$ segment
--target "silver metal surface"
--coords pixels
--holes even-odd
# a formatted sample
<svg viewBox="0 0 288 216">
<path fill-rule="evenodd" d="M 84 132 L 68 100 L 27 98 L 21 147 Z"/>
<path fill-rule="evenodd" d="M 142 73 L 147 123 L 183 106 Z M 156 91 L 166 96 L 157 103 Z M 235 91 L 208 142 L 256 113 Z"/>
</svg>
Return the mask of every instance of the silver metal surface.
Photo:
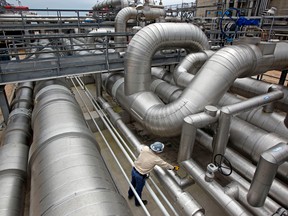
<svg viewBox="0 0 288 216">
<path fill-rule="evenodd" d="M 165 17 L 165 11 L 164 9 L 154 8 L 149 8 L 149 10 L 142 10 L 140 11 L 133 7 L 126 7 L 119 11 L 116 16 L 115 21 L 115 32 L 126 32 L 127 22 L 130 19 L 137 19 L 139 20 L 141 16 L 144 16 L 146 21 L 153 20 L 154 20 L 160 17 Z M 126 50 L 127 38 L 127 36 L 115 36 L 115 42 L 116 50 L 120 52 Z"/>
<path fill-rule="evenodd" d="M 191 52 L 195 52 L 209 49 L 208 39 L 207 38 L 200 28 L 197 27 L 192 24 L 184 23 L 177 23 L 176 25 L 173 23 L 155 23 L 145 27 L 136 33 L 130 42 L 127 50 L 125 56 L 125 92 L 127 96 L 141 91 L 149 90 L 151 79 L 151 60 L 154 54 L 159 50 L 164 48 L 168 49 L 175 48 L 185 48 Z"/>
<path fill-rule="evenodd" d="M 181 164 L 190 175 L 192 176 L 196 183 L 200 185 L 223 209 L 227 214 L 235 216 L 238 215 L 244 216 L 245 215 L 251 215 L 249 212 L 233 199 L 231 197 L 224 193 L 224 190 L 216 181 L 208 182 L 205 181 L 205 173 L 196 162 L 191 159 L 184 161 Z"/>
<path fill-rule="evenodd" d="M 261 154 L 261 157 L 257 165 L 257 168 L 252 181 L 249 191 L 247 195 L 247 200 L 252 206 L 259 207 L 263 206 L 266 198 L 270 189 L 272 183 L 275 177 L 277 172 L 277 168 L 284 162 L 288 161 L 288 143 L 279 143 Z"/>
<path fill-rule="evenodd" d="M 181 87 L 186 87 L 192 80 L 194 76 L 207 60 L 210 57 L 215 53 L 211 50 L 207 50 L 207 51 L 195 53 L 191 53 L 184 58 L 178 65 L 175 69 L 173 73 L 173 77 L 176 84 Z"/>
<path fill-rule="evenodd" d="M 256 168 L 253 164 L 238 153 L 234 150 L 228 147 L 225 152 L 225 156 L 231 163 L 234 169 L 250 182 L 252 181 Z M 283 183 L 277 179 L 274 179 L 269 194 L 275 200 L 279 203 L 286 208 L 288 208 L 288 186 Z M 213 137 L 210 136 L 206 133 L 201 130 L 197 130 L 197 134 L 196 139 L 199 143 L 211 152 L 212 152 L 212 141 Z M 244 179 L 234 172 L 228 177 L 231 178 L 232 176 L 232 180 L 240 183 L 248 190 L 250 186 L 250 183 Z M 272 206 L 271 210 L 274 211 L 279 207 L 269 201 L 269 199 L 266 199 L 267 204 L 265 202 L 265 206 L 270 204 Z"/>
<path fill-rule="evenodd" d="M 281 142 L 287 143 L 288 140 L 279 136 L 273 133 L 269 133 L 244 121 L 235 117 L 231 123 L 230 138 L 230 144 L 241 153 L 243 153 L 250 159 L 255 162 L 256 162 L 260 159 L 260 155 L 265 151 L 277 144 Z M 279 176 L 283 181 L 288 182 L 288 163 L 286 162 L 279 166 L 278 171 Z"/>
<path fill-rule="evenodd" d="M 23 83 L 19 84 L 16 90 L 16 95 L 11 104 L 12 104 L 13 109 L 9 116 L 8 122 L 2 137 L 0 147 L 0 215 L 7 216 L 20 215 L 24 215 L 24 203 L 26 190 L 25 188 L 27 172 L 27 168 L 29 145 L 31 141 L 32 133 L 30 124 L 32 103 L 33 83 L 29 83 Z"/>
<path fill-rule="evenodd" d="M 246 97 L 252 97 L 256 95 L 262 94 L 268 91 L 268 90 L 271 85 L 272 84 L 268 83 L 247 77 L 247 78 L 236 79 L 232 86 L 231 87 L 232 92 Z M 281 110 L 285 111 L 287 106 L 288 106 L 288 88 L 279 85 L 279 87 L 282 88 L 283 93 L 284 91 L 284 96 L 282 99 L 275 103 L 275 108 L 281 109 Z"/>
<path fill-rule="evenodd" d="M 182 213 L 186 215 L 203 215 L 204 212 L 203 209 L 192 196 L 188 193 L 182 190 L 180 186 L 184 186 L 192 182 L 188 179 L 183 182 L 183 185 L 178 185 L 176 181 L 170 177 L 172 173 L 165 172 L 162 168 L 158 166 L 154 168 L 154 172 L 159 179 L 167 190 L 172 196 L 173 200 L 178 203 L 181 208 Z M 98 98 L 101 104 L 111 118 L 114 123 L 120 131 L 125 137 L 131 145 L 132 144 L 137 150 L 139 153 L 141 149 L 141 143 L 137 138 L 124 123 L 118 114 L 114 112 L 111 106 L 101 98 Z"/>
<path fill-rule="evenodd" d="M 34 133 L 33 140 L 29 154 L 29 165 L 31 176 L 30 215 L 64 215 L 68 214 L 79 215 L 88 215 L 93 212 L 102 215 L 131 215 L 130 211 L 123 197 L 118 193 L 100 154 L 98 146 L 92 134 L 86 124 L 81 110 L 70 91 L 64 86 L 59 83 L 54 83 L 50 81 L 37 82 L 35 97 L 36 105 L 33 111 L 32 117 L 32 121 Z"/>
<path fill-rule="evenodd" d="M 94 10 L 101 9 L 107 7 L 121 8 L 128 7 L 129 3 L 129 1 L 127 0 L 103 0 L 105 1 L 98 2 L 91 8 Z"/>
</svg>

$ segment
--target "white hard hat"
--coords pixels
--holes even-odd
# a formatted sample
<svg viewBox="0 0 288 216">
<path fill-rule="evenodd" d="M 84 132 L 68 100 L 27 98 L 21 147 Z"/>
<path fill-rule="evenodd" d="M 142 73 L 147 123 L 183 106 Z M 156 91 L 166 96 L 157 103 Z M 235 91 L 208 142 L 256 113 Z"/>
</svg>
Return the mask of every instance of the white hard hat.
<svg viewBox="0 0 288 216">
<path fill-rule="evenodd" d="M 160 142 L 154 142 L 154 143 L 150 145 L 151 150 L 152 150 L 157 153 L 159 153 L 163 152 L 164 148 L 164 144 Z"/>
</svg>

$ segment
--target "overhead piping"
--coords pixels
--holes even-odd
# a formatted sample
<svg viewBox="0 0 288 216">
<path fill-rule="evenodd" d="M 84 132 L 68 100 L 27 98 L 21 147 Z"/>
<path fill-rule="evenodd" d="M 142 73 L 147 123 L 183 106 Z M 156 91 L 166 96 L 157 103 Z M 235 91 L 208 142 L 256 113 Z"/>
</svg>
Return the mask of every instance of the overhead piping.
<svg viewBox="0 0 288 216">
<path fill-rule="evenodd" d="M 120 10 L 115 19 L 115 32 L 120 33 L 128 32 L 127 31 L 127 21 L 130 19 L 137 19 L 137 17 L 144 16 L 146 21 L 147 20 L 154 20 L 161 17 L 165 17 L 166 13 L 164 9 L 154 8 L 149 8 L 144 10 L 140 10 L 140 11 L 133 7 L 127 7 Z M 126 46 L 127 42 L 127 36 L 115 36 L 115 44 L 116 50 L 120 52 L 125 50 L 127 49 L 122 46 Z"/>
<path fill-rule="evenodd" d="M 120 84 L 118 87 L 117 92 L 123 100 L 119 101 L 122 106 L 131 113 L 136 120 L 145 126 L 151 133 L 161 136 L 175 136 L 180 134 L 183 118 L 188 115 L 203 110 L 204 106 L 217 103 L 237 77 L 244 77 L 263 72 L 272 68 L 279 68 L 287 66 L 288 55 L 284 54 L 283 47 L 288 49 L 288 43 L 278 43 L 273 54 L 262 52 L 265 47 L 252 45 L 243 45 L 226 47 L 218 51 L 208 60 L 195 77 L 183 92 L 179 99 L 165 106 L 149 89 L 151 82 L 151 75 L 150 71 L 151 65 L 151 60 L 154 53 L 163 46 L 181 46 L 192 44 L 193 36 L 197 35 L 195 40 L 198 48 L 198 51 L 205 48 L 199 44 L 204 44 L 207 39 L 201 30 L 189 24 L 177 24 L 170 28 L 170 23 L 157 23 L 148 26 L 139 31 L 132 39 L 127 50 L 125 57 L 125 94 L 131 96 L 125 98 L 120 91 L 124 91 Z M 190 40 L 182 34 L 183 31 L 189 35 Z M 263 67 L 258 64 L 263 64 L 266 60 L 268 62 Z M 191 28 L 195 30 L 190 32 Z"/>
<path fill-rule="evenodd" d="M 129 1 L 127 0 L 103 0 L 105 1 L 97 2 L 92 8 L 93 10 L 102 9 L 106 7 L 123 8 L 128 7 L 129 5 Z"/>
</svg>

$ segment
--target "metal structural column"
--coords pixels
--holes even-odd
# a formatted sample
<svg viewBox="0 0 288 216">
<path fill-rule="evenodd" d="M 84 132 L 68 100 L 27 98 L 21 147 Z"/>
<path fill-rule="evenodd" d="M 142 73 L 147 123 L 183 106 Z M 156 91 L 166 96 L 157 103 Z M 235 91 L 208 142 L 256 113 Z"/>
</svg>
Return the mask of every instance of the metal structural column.
<svg viewBox="0 0 288 216">
<path fill-rule="evenodd" d="M 3 117 L 6 124 L 7 124 L 10 111 L 9 106 L 8 99 L 7 101 L 7 96 L 5 91 L 5 87 L 4 85 L 0 85 L 0 105 Z"/>
</svg>

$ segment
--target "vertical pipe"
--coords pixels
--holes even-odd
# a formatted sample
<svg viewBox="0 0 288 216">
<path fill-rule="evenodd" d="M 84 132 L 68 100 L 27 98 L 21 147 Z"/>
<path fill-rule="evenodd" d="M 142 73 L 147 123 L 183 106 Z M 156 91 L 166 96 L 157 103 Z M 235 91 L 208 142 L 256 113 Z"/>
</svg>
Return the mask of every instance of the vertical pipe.
<svg viewBox="0 0 288 216">
<path fill-rule="evenodd" d="M 217 113 L 217 108 L 213 106 L 206 106 L 205 108 L 205 112 L 196 114 L 195 115 L 191 115 L 184 118 L 184 124 L 183 122 L 181 137 L 177 161 L 180 163 L 181 162 L 190 159 L 192 154 L 195 142 L 196 136 L 196 132 L 198 128 L 201 128 L 217 121 L 218 118 Z"/>
<path fill-rule="evenodd" d="M 253 206 L 258 207 L 263 206 L 264 203 L 276 174 L 277 172 L 277 168 L 284 162 L 288 160 L 288 143 L 279 143 L 261 154 L 261 157 L 258 163 L 257 168 L 252 181 L 247 197 L 248 202 Z"/>
<path fill-rule="evenodd" d="M 7 98 L 6 92 L 5 91 L 5 87 L 4 85 L 0 85 L 0 104 L 2 113 L 4 120 L 5 123 L 7 124 L 9 116 L 10 108 L 9 109 L 9 104 Z"/>
<path fill-rule="evenodd" d="M 190 159 L 189 160 L 183 161 L 181 164 L 186 170 L 193 178 L 197 184 L 198 184 L 207 192 L 208 192 L 211 197 L 224 209 L 226 213 L 230 215 L 237 216 L 252 215 L 247 211 L 238 203 L 233 199 L 226 194 L 224 192 L 223 188 L 215 181 L 209 182 L 205 181 L 205 173 L 202 169 L 194 160 Z"/>
<path fill-rule="evenodd" d="M 224 155 L 228 141 L 230 128 L 231 119 L 231 115 L 228 110 L 224 108 L 225 109 L 221 109 L 220 112 L 217 130 L 213 140 L 213 155 L 212 162 L 215 157 L 218 154 Z M 217 161 L 218 164 L 221 164 L 221 161 Z"/>
</svg>

